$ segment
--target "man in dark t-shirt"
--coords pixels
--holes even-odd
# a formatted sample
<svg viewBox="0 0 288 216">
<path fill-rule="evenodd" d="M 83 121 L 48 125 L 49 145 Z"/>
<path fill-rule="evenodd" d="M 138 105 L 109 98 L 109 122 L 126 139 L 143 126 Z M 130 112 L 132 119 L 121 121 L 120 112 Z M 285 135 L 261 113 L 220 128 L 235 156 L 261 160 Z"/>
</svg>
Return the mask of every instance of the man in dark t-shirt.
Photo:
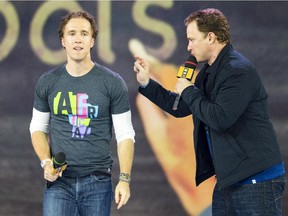
<svg viewBox="0 0 288 216">
<path fill-rule="evenodd" d="M 127 87 L 120 75 L 92 61 L 90 52 L 98 31 L 94 18 L 87 12 L 80 11 L 71 13 L 62 18 L 59 28 L 59 35 L 61 42 L 67 53 L 67 63 L 42 75 L 36 85 L 32 119 L 30 129 L 33 147 L 37 155 L 41 161 L 41 165 L 44 170 L 44 177 L 47 181 L 44 197 L 43 208 L 43 216 L 50 216 L 54 215 L 69 216 L 73 215 L 90 216 L 97 215 L 106 216 L 110 215 L 111 203 L 113 196 L 111 177 L 112 159 L 110 151 L 110 143 L 112 136 L 112 128 L 114 127 L 117 144 L 120 169 L 119 182 L 115 190 L 115 200 L 119 208 L 126 204 L 130 196 L 130 179 L 134 148 L 134 138 L 135 134 L 131 120 L 131 113 Z M 60 153 L 65 156 L 65 169 L 55 169 L 57 161 L 55 156 Z"/>
</svg>

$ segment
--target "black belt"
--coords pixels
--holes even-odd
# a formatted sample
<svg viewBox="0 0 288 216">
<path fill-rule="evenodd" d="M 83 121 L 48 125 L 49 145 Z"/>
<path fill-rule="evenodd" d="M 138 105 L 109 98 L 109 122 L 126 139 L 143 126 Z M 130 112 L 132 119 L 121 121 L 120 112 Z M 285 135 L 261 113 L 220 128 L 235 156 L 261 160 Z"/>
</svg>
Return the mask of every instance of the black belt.
<svg viewBox="0 0 288 216">
<path fill-rule="evenodd" d="M 63 177 L 70 178 L 82 178 L 90 176 L 104 176 L 102 175 L 109 177 L 111 177 L 111 173 L 109 173 L 101 171 L 93 171 L 95 172 L 86 175 L 80 176 L 70 176 L 64 175 L 64 174 L 63 172 Z"/>
</svg>

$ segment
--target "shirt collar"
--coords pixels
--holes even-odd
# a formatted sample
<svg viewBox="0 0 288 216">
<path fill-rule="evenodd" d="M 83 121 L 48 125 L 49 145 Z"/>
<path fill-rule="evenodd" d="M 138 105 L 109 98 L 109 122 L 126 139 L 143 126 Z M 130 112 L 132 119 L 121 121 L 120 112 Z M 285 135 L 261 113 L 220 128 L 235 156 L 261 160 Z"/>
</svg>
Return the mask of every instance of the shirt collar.
<svg viewBox="0 0 288 216">
<path fill-rule="evenodd" d="M 216 59 L 212 64 L 210 67 L 207 62 L 204 67 L 208 68 L 207 69 L 206 71 L 207 73 L 211 73 L 213 72 L 218 70 L 216 69 L 218 69 L 221 62 L 223 59 L 225 55 L 226 57 L 227 52 L 228 52 L 232 49 L 233 49 L 232 45 L 228 43 L 228 44 L 225 45 L 218 55 Z"/>
</svg>

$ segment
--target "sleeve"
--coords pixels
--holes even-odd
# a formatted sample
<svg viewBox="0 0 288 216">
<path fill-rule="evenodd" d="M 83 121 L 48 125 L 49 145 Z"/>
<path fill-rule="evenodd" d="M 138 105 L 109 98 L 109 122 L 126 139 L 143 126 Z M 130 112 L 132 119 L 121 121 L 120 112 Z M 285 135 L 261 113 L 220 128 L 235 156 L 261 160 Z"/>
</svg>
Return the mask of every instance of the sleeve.
<svg viewBox="0 0 288 216">
<path fill-rule="evenodd" d="M 34 108 L 33 109 L 32 118 L 30 124 L 30 128 L 29 128 L 31 136 L 35 131 L 42 131 L 46 133 L 50 132 L 49 131 L 49 125 L 50 113 L 48 112 L 41 112 Z"/>
<path fill-rule="evenodd" d="M 119 143 L 124 140 L 129 138 L 133 140 L 134 143 L 135 141 L 134 139 L 135 135 L 135 131 L 134 131 L 131 119 L 131 111 L 128 111 L 121 114 L 116 114 L 112 115 L 112 119 L 115 132 L 115 136 L 117 141 L 117 143 Z"/>
<path fill-rule="evenodd" d="M 140 93 L 163 110 L 168 113 L 175 117 L 179 118 L 184 117 L 191 115 L 191 111 L 190 110 L 186 103 L 185 104 L 180 96 L 180 98 L 179 105 L 177 110 L 173 110 L 173 105 L 176 98 L 177 94 L 166 89 L 157 82 L 154 80 L 150 78 L 149 83 L 145 88 L 144 88 L 140 86 L 138 90 L 139 92 Z"/>
<path fill-rule="evenodd" d="M 233 125 L 245 111 L 249 105 L 249 104 L 253 103 L 253 99 L 259 90 L 260 88 L 260 81 L 255 71 L 241 68 L 232 69 L 227 72 L 228 75 L 224 77 L 221 83 L 217 88 L 217 94 L 214 95 L 215 99 L 212 101 L 207 98 L 203 93 L 198 90 L 191 87 L 186 88 L 182 93 L 182 97 L 189 107 L 194 116 L 199 119 L 207 125 L 218 131 L 224 131 Z M 261 98 L 256 99 L 261 101 Z"/>
<path fill-rule="evenodd" d="M 48 78 L 46 74 L 45 74 L 41 76 L 38 81 L 35 88 L 34 98 L 34 102 L 33 107 L 39 111 L 44 112 L 50 112 L 50 110 L 48 100 Z"/>
<path fill-rule="evenodd" d="M 129 111 L 130 110 L 130 106 L 128 90 L 126 83 L 120 75 L 117 75 L 112 84 L 111 103 L 111 113 L 114 114 L 118 114 Z"/>
<path fill-rule="evenodd" d="M 46 133 L 50 132 L 49 131 L 49 128 L 50 112 L 47 93 L 48 92 L 47 87 L 47 76 L 48 75 L 44 74 L 39 79 L 36 85 L 34 95 L 34 102 L 32 114 L 32 117 L 29 128 L 31 136 L 34 131 L 42 131 Z"/>
</svg>

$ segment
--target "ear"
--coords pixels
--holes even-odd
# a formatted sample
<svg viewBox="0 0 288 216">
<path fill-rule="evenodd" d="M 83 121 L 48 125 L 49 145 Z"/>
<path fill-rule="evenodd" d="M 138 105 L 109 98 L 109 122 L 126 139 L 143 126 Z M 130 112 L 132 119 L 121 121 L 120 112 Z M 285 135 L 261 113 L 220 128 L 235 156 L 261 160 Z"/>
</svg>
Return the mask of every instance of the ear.
<svg viewBox="0 0 288 216">
<path fill-rule="evenodd" d="M 94 48 L 93 47 L 95 43 L 95 39 L 93 38 L 92 37 L 90 48 Z"/>
<path fill-rule="evenodd" d="M 209 32 L 207 35 L 208 40 L 210 44 L 214 43 L 217 38 L 215 34 L 213 32 Z"/>
<path fill-rule="evenodd" d="M 62 36 L 61 41 L 62 46 L 65 50 L 65 42 L 63 37 Z"/>
</svg>

